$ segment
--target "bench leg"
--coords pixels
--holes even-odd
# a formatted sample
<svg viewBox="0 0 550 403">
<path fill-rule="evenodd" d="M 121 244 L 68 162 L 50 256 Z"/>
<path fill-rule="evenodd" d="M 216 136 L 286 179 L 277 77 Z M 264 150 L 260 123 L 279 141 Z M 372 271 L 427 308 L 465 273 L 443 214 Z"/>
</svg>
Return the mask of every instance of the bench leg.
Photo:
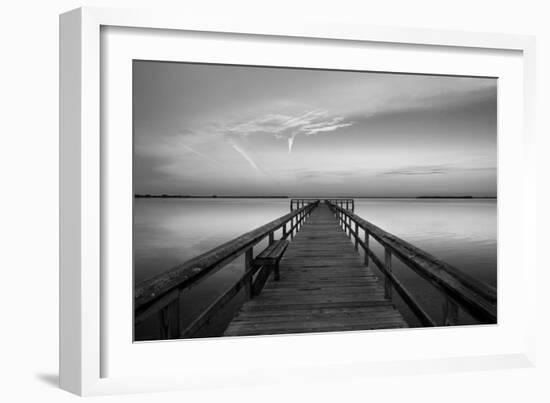
<svg viewBox="0 0 550 403">
<path fill-rule="evenodd" d="M 274 279 L 275 281 L 279 281 L 280 279 L 279 264 L 277 261 L 274 266 Z"/>
</svg>

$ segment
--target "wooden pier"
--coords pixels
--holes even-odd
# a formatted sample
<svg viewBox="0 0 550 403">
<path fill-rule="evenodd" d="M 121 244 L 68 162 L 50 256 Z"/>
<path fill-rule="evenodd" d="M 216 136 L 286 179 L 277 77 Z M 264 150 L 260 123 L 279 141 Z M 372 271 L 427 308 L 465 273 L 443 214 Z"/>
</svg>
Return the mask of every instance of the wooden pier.
<svg viewBox="0 0 550 403">
<path fill-rule="evenodd" d="M 134 294 L 135 326 L 155 318 L 158 329 L 158 339 L 168 339 L 213 336 L 236 336 L 399 328 L 407 327 L 408 323 L 394 305 L 394 293 L 397 293 L 422 326 L 445 326 L 458 324 L 459 312 L 463 311 L 482 324 L 497 323 L 497 302 L 495 289 L 466 275 L 459 270 L 356 215 L 353 199 L 292 199 L 290 205 L 290 213 L 243 235 L 137 286 Z M 183 309 L 181 296 L 238 257 L 244 255 L 243 275 L 192 321 L 182 326 L 181 313 Z M 406 288 L 392 271 L 392 261 L 395 257 L 439 291 L 443 297 L 444 320 L 439 323 L 428 315 L 415 296 Z M 244 302 L 224 331 L 209 332 L 227 306 L 244 294 Z M 369 245 L 374 241 L 380 244 L 384 251 L 383 256 L 377 256 Z M 266 238 L 268 247 L 255 250 Z M 382 277 L 377 276 L 371 268 L 374 263 Z"/>
<path fill-rule="evenodd" d="M 313 211 L 307 222 L 293 240 L 281 261 L 280 272 L 280 281 L 270 281 L 259 296 L 246 302 L 223 334 L 229 336 L 355 330 L 408 327 L 400 313 L 394 308 L 391 300 L 385 296 L 384 286 L 369 267 L 365 267 L 359 254 L 327 204 L 323 203 Z"/>
</svg>

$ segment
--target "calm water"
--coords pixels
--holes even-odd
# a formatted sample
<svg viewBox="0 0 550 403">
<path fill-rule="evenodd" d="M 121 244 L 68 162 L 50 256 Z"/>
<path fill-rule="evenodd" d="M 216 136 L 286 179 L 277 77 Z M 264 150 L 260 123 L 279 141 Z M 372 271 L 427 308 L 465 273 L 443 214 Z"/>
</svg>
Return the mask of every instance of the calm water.
<svg viewBox="0 0 550 403">
<path fill-rule="evenodd" d="M 135 282 L 138 283 L 217 246 L 265 223 L 289 212 L 290 199 L 135 199 L 134 250 Z M 497 220 L 496 200 L 440 200 L 390 199 L 356 199 L 355 212 L 361 217 L 419 247 L 482 281 L 496 286 L 497 276 L 497 253 L 496 242 Z M 239 258 L 194 289 L 182 300 L 183 316 L 183 326 L 191 320 L 238 277 L 243 271 L 243 259 Z M 394 269 L 397 275 L 418 299 L 426 310 L 437 319 L 442 317 L 442 302 L 439 293 L 394 258 Z M 136 330 L 136 340 L 155 338 L 154 324 L 147 323 Z M 416 324 L 415 319 L 397 297 L 395 302 L 411 324 Z M 371 241 L 375 253 L 382 258 L 383 249 Z M 461 313 L 461 323 L 472 323 L 466 314 Z M 234 309 L 241 301 L 235 301 Z"/>
</svg>

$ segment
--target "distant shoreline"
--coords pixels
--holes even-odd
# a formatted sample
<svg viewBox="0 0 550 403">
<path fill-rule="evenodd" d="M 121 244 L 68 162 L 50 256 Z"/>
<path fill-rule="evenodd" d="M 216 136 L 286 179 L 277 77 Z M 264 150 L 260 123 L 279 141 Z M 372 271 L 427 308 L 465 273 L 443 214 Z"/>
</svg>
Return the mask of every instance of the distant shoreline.
<svg viewBox="0 0 550 403">
<path fill-rule="evenodd" d="M 224 199 L 231 198 L 236 199 L 247 198 L 270 199 L 287 199 L 291 197 L 287 196 L 231 196 L 219 195 L 221 196 L 213 195 L 209 196 L 185 195 L 180 195 L 162 194 L 158 195 L 152 194 L 137 194 L 133 196 L 136 198 L 197 198 L 201 199 L 208 198 L 217 198 Z"/>
<path fill-rule="evenodd" d="M 418 199 L 495 199 L 498 197 L 494 197 L 484 196 L 486 197 L 481 196 L 477 197 L 473 196 L 419 196 L 415 198 Z"/>
<path fill-rule="evenodd" d="M 305 197 L 283 196 L 278 195 L 272 196 L 239 196 L 213 195 L 209 196 L 193 195 L 161 194 L 135 194 L 134 198 L 159 198 L 164 199 L 168 198 L 181 199 L 301 199 L 299 198 L 308 199 L 337 199 L 341 198 L 356 199 L 465 199 L 469 200 L 474 199 L 497 199 L 497 196 L 417 196 L 342 196 L 320 197 Z"/>
</svg>

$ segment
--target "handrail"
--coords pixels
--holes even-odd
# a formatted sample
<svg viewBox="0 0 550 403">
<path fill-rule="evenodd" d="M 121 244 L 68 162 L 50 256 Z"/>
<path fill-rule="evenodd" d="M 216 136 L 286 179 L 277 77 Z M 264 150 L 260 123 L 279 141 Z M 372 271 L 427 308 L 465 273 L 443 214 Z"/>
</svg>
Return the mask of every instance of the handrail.
<svg viewBox="0 0 550 403">
<path fill-rule="evenodd" d="M 431 284 L 442 292 L 446 298 L 446 305 L 445 324 L 453 324 L 457 321 L 458 306 L 462 307 L 467 312 L 482 323 L 496 323 L 497 315 L 497 294 L 494 288 L 473 278 L 441 260 L 350 212 L 334 204 L 326 201 L 341 223 L 355 240 L 356 246 L 360 245 L 365 251 L 365 262 L 368 266 L 369 257 L 386 277 L 386 292 L 391 293 L 390 283 L 402 297 L 423 324 L 428 325 L 435 325 L 435 323 L 422 309 L 412 296 L 398 280 L 391 270 L 391 256 L 394 255 L 398 258 L 407 266 L 412 269 Z M 385 261 L 381 262 L 379 258 L 369 249 L 369 236 L 371 236 L 385 248 Z M 358 228 L 362 229 L 365 235 L 363 240 L 359 238 Z M 353 222 L 355 229 L 351 228 Z"/>
<path fill-rule="evenodd" d="M 334 198 L 330 199 L 324 199 L 325 201 L 329 201 L 339 206 L 344 207 L 348 210 L 354 211 L 354 199 L 350 198 Z M 315 198 L 292 198 L 290 201 L 290 210 L 292 211 L 296 208 L 300 208 L 309 203 L 314 202 L 320 200 Z"/>
<path fill-rule="evenodd" d="M 246 254 L 245 264 L 247 272 L 251 267 L 253 247 L 268 236 L 271 244 L 274 240 L 274 232 L 282 228 L 282 240 L 296 233 L 305 219 L 318 204 L 319 200 L 312 202 L 297 210 L 291 212 L 219 246 L 207 252 L 137 285 L 134 294 L 135 324 L 138 324 L 151 315 L 157 313 L 161 314 L 161 325 L 164 338 L 179 337 L 179 299 L 181 292 L 195 286 L 219 270 L 242 254 Z M 247 273 L 246 279 L 251 280 L 253 274 Z M 287 229 L 287 223 L 291 224 Z"/>
<path fill-rule="evenodd" d="M 331 199 L 325 199 L 325 201 L 332 204 L 353 212 L 354 212 L 354 199 L 350 198 L 335 198 Z"/>
<path fill-rule="evenodd" d="M 314 203 L 319 201 L 319 199 L 317 198 L 292 198 L 290 201 L 290 211 L 295 211 L 293 210 L 298 209 L 303 207 L 310 203 Z"/>
</svg>

